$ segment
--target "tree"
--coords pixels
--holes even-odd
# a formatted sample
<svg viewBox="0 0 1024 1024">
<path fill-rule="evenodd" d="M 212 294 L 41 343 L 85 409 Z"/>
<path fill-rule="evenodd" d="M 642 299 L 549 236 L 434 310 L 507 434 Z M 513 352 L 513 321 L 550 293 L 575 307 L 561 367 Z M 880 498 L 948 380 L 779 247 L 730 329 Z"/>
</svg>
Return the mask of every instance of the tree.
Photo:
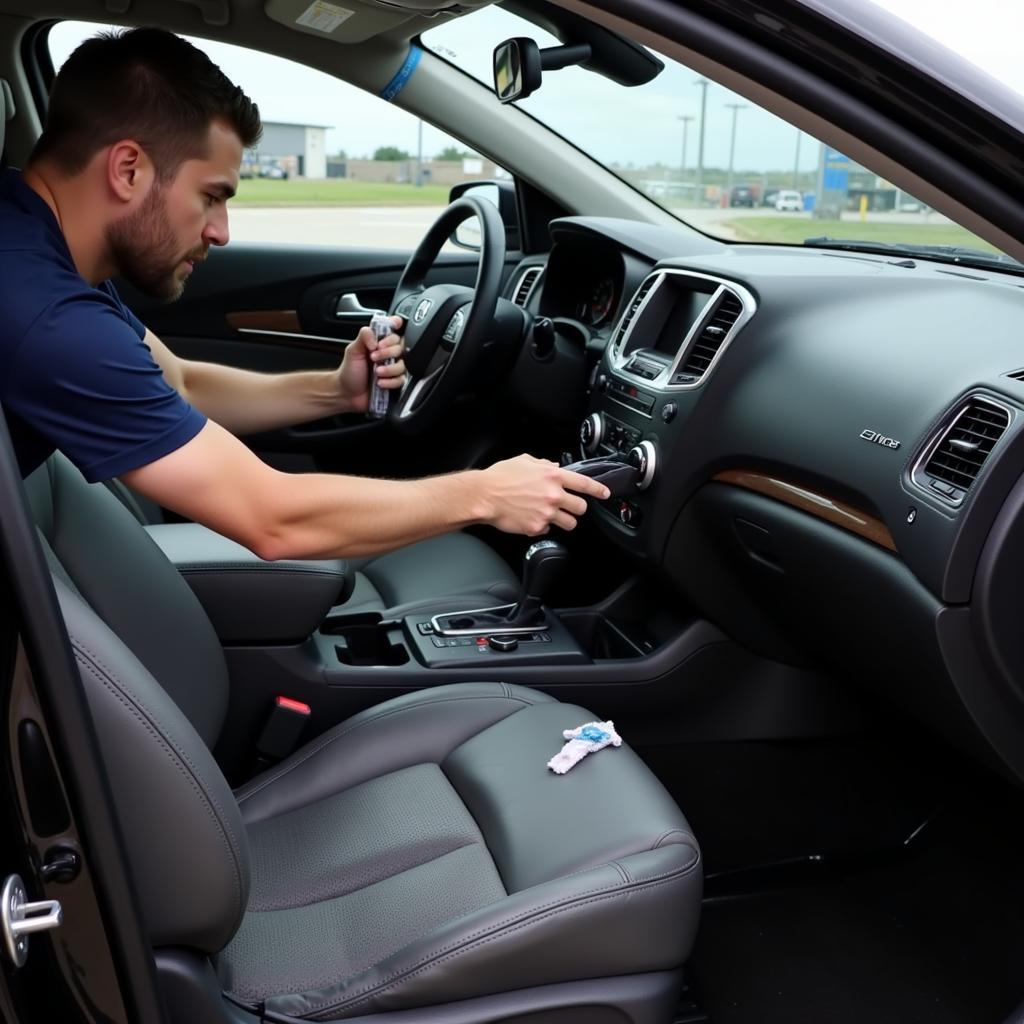
<svg viewBox="0 0 1024 1024">
<path fill-rule="evenodd" d="M 347 160 L 348 158 L 347 153 L 345 149 L 339 149 L 335 157 L 336 159 L 343 160 Z"/>
<path fill-rule="evenodd" d="M 375 150 L 373 156 L 373 160 L 378 161 L 405 161 L 411 159 L 410 154 L 404 150 L 394 146 L 382 146 Z"/>
<path fill-rule="evenodd" d="M 471 152 L 458 149 L 456 146 L 450 145 L 436 155 L 435 160 L 440 161 L 460 161 L 464 158 L 474 156 Z"/>
</svg>

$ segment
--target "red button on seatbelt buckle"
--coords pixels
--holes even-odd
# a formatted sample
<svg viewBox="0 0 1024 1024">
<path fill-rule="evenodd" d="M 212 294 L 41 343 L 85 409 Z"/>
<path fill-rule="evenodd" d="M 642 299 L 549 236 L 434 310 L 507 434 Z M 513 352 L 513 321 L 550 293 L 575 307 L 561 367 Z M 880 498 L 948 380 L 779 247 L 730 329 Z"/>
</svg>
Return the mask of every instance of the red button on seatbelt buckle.
<svg viewBox="0 0 1024 1024">
<path fill-rule="evenodd" d="M 292 712 L 307 716 L 311 714 L 311 709 L 309 705 L 303 702 L 279 695 L 275 699 L 276 707 Z"/>
<path fill-rule="evenodd" d="M 274 704 L 257 744 L 257 750 L 264 757 L 279 760 L 285 757 L 295 749 L 307 722 L 312 714 L 309 704 L 280 695 L 275 698 Z"/>
</svg>

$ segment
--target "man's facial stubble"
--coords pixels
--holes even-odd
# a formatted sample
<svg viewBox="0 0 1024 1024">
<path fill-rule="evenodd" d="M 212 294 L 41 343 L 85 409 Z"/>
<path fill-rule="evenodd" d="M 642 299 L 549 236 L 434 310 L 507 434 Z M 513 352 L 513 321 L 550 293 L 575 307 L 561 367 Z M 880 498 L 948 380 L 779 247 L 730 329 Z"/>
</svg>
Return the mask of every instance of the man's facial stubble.
<svg viewBox="0 0 1024 1024">
<path fill-rule="evenodd" d="M 145 294 L 161 301 L 169 302 L 179 298 L 184 289 L 185 279 L 178 271 L 183 260 L 201 260 L 207 250 L 201 245 L 183 254 L 170 222 L 165 192 L 159 184 L 155 185 L 137 210 L 109 225 L 106 232 L 106 241 L 118 274 Z"/>
</svg>

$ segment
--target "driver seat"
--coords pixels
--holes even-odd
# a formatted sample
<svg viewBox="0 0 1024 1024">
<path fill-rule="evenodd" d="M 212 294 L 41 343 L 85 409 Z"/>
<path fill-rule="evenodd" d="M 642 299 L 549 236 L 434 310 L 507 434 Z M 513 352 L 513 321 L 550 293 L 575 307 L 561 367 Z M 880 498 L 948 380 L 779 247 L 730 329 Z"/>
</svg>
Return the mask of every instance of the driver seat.
<svg viewBox="0 0 1024 1024">
<path fill-rule="evenodd" d="M 518 598 L 519 582 L 508 564 L 482 540 L 460 531 L 432 538 L 381 554 L 347 559 L 354 573 L 353 589 L 343 605 L 344 613 L 378 612 L 397 617 L 429 610 L 450 610 L 510 604 Z M 105 482 L 107 487 L 140 524 L 153 525 L 164 522 L 162 510 L 157 504 L 133 491 L 116 478 Z"/>
</svg>

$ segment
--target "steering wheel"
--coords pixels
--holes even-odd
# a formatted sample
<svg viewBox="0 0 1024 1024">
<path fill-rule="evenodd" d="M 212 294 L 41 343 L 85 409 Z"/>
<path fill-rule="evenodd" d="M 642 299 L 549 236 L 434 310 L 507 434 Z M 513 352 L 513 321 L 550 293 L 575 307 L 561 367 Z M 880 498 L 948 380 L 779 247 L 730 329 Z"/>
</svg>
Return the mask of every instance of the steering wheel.
<svg viewBox="0 0 1024 1024">
<path fill-rule="evenodd" d="M 491 202 L 465 195 L 452 202 L 431 227 L 411 257 L 396 288 L 390 312 L 406 318 L 404 359 L 408 375 L 401 392 L 392 392 L 387 420 L 402 433 L 416 434 L 430 427 L 464 388 L 478 362 L 492 330 L 505 256 L 505 229 L 498 210 Z M 426 278 L 434 265 L 442 246 L 459 224 L 472 217 L 478 218 L 481 231 L 479 267 L 474 287 L 445 284 L 426 286 Z"/>
</svg>

